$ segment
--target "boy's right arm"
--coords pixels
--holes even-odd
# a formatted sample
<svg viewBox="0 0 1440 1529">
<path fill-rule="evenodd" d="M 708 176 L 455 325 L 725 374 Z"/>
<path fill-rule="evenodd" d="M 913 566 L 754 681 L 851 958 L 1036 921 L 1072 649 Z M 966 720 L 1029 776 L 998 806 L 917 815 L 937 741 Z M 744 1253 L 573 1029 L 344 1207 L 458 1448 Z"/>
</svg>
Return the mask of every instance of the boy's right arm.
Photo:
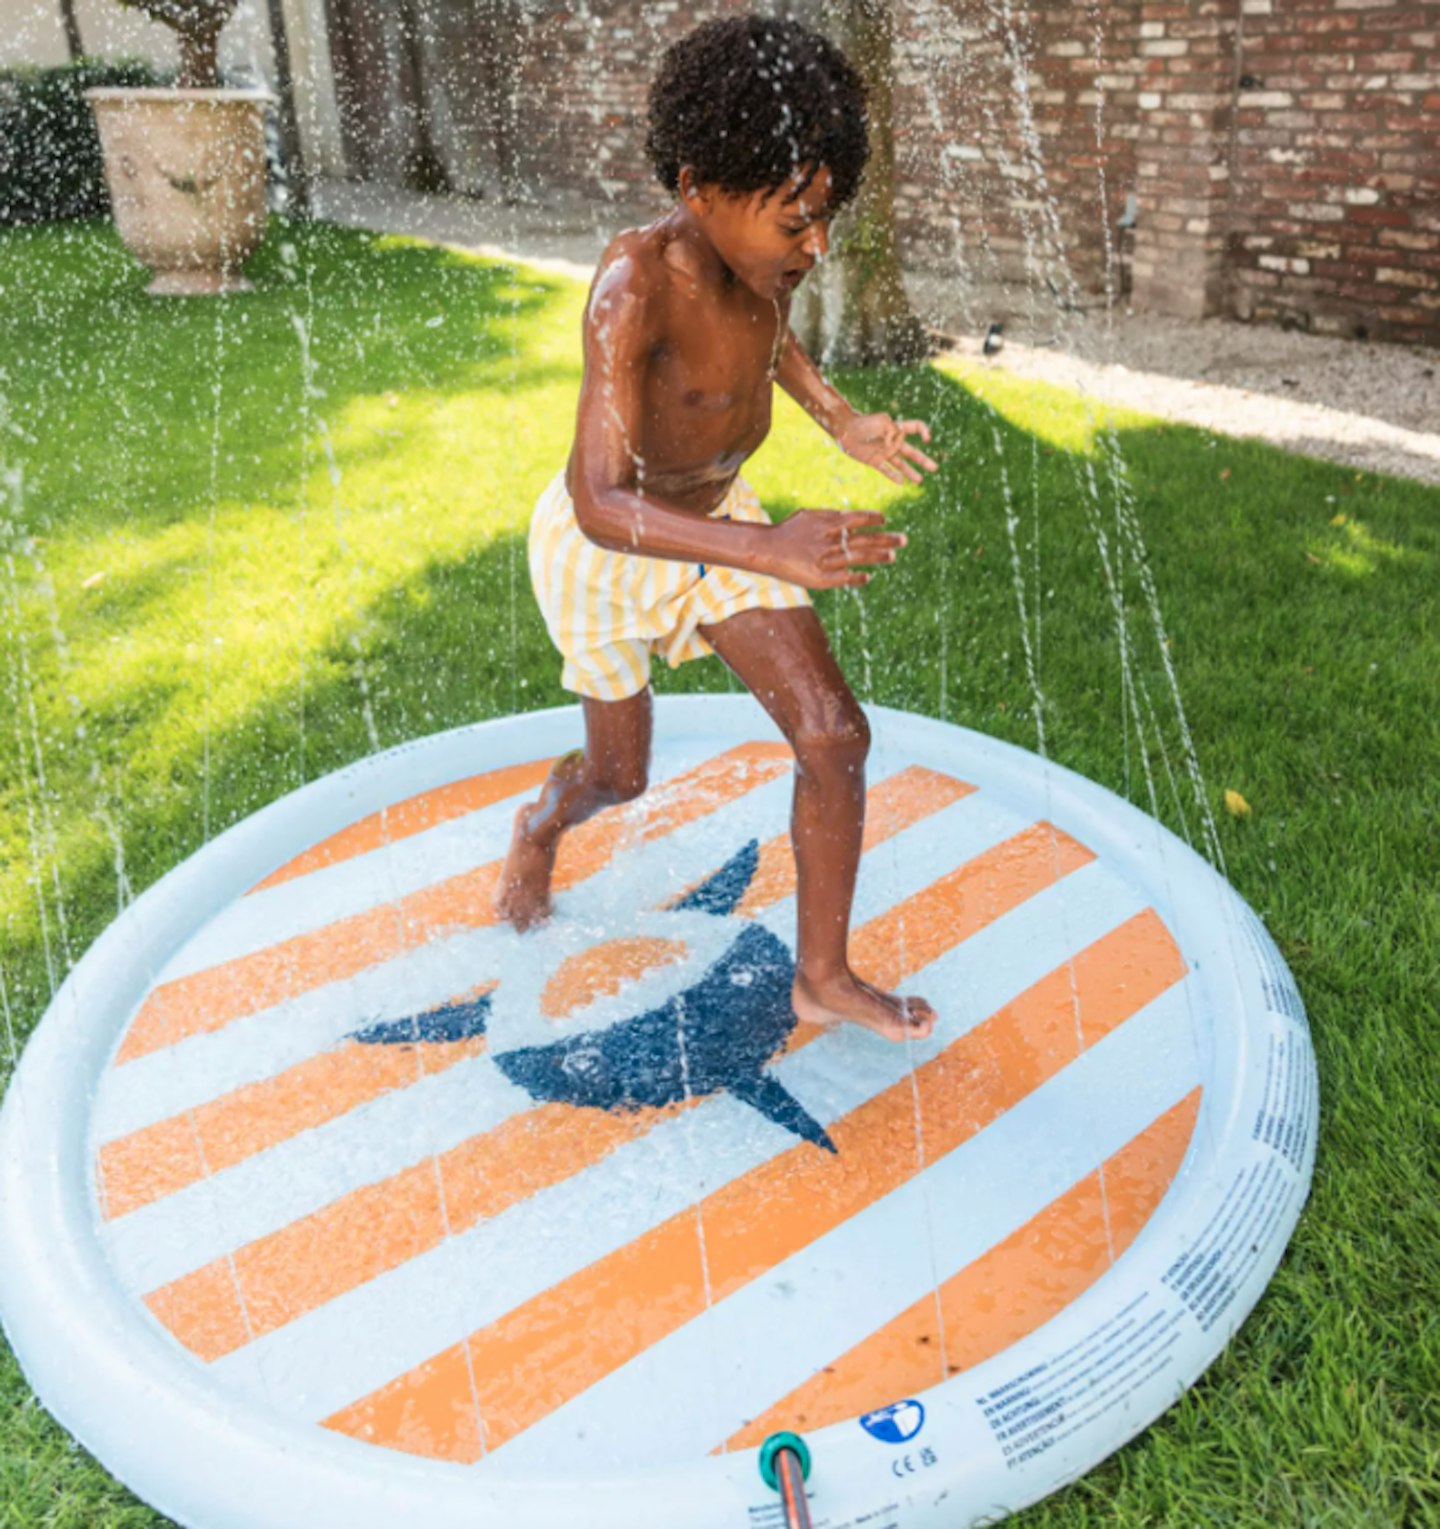
<svg viewBox="0 0 1440 1529">
<path fill-rule="evenodd" d="M 778 577 L 813 588 L 866 583 L 870 575 L 851 571 L 855 563 L 893 561 L 893 548 L 904 544 L 902 535 L 864 535 L 860 528 L 884 522 L 880 512 L 799 511 L 777 526 L 712 519 L 668 505 L 638 485 L 638 449 L 646 372 L 655 336 L 646 308 L 646 286 L 635 256 L 623 252 L 604 267 L 592 291 L 584 325 L 585 371 L 578 409 L 574 504 L 577 522 L 587 538 L 606 549 L 653 557 L 726 565 Z"/>
<path fill-rule="evenodd" d="M 656 335 L 647 304 L 645 275 L 636 256 L 624 251 L 605 265 L 593 288 L 584 324 L 585 371 L 578 409 L 575 495 L 575 517 L 586 537 L 605 549 L 661 558 L 720 563 L 760 572 L 763 560 L 760 542 L 772 527 L 716 521 L 669 505 L 639 487 L 641 424 L 646 376 Z"/>
</svg>

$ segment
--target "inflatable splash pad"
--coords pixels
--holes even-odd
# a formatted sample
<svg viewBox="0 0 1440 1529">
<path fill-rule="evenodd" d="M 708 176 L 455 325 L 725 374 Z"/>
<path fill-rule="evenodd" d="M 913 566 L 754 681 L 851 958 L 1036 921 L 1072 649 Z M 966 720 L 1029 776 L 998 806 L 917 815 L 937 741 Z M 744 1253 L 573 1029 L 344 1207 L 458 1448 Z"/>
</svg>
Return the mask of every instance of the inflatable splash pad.
<svg viewBox="0 0 1440 1529">
<path fill-rule="evenodd" d="M 788 837 L 793 755 L 750 696 L 658 699 L 650 791 L 575 828 L 561 841 L 551 923 L 519 935 L 491 912 L 515 812 L 584 732 L 578 706 L 508 718 L 405 744 L 297 790 L 215 839 L 131 904 L 76 965 L 25 1050 L 0 1116 L 0 1318 L 41 1402 L 116 1476 L 166 1515 L 200 1529 L 539 1529 L 554 1526 L 756 1529 L 786 1522 L 761 1446 L 783 1430 L 803 1437 L 815 1525 L 945 1529 L 999 1518 L 1079 1475 L 1155 1419 L 1222 1349 L 1272 1274 L 1306 1197 L 1317 1133 L 1317 1083 L 1305 1017 L 1291 977 L 1258 919 L 1212 868 L 1150 817 L 1077 775 L 979 733 L 876 706 L 850 958 L 868 981 L 930 999 L 941 1018 L 922 1043 L 797 1024 L 791 1006 L 796 874 Z"/>
</svg>

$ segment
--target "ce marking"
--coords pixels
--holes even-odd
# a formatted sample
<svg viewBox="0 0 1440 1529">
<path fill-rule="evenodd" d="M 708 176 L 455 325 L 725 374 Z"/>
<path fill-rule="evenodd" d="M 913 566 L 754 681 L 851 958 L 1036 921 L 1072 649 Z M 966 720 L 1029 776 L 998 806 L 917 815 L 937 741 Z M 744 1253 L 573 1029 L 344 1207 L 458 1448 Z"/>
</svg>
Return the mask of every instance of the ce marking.
<svg viewBox="0 0 1440 1529">
<path fill-rule="evenodd" d="M 927 1446 L 918 1452 L 919 1466 L 915 1463 L 918 1456 L 909 1454 L 892 1459 L 891 1465 L 892 1473 L 901 1480 L 905 1475 L 915 1473 L 918 1469 L 931 1467 L 937 1463 L 936 1453 Z"/>
</svg>

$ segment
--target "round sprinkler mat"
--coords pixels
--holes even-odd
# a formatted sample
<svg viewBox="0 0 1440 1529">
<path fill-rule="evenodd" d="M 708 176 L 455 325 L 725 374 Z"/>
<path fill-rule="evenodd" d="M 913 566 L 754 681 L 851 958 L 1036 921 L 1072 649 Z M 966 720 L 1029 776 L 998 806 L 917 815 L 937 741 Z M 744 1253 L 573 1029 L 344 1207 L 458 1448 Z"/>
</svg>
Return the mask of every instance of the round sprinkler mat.
<svg viewBox="0 0 1440 1529">
<path fill-rule="evenodd" d="M 942 722 L 872 705 L 864 848 L 852 915 L 851 964 L 873 984 L 930 999 L 940 1020 L 924 1042 L 798 1024 L 791 1009 L 797 878 L 788 835 L 794 758 L 748 694 L 658 699 L 650 790 L 571 829 L 557 854 L 552 920 L 520 935 L 491 906 L 516 811 L 584 732 L 574 705 L 464 728 L 393 749 L 297 790 L 211 841 L 127 908 L 70 973 L 25 1051 L 0 1116 L 0 1318 L 39 1399 L 117 1477 L 170 1517 L 199 1529 L 759 1528 L 782 1524 L 780 1497 L 759 1471 L 761 1444 L 787 1430 L 808 1445 L 810 1512 L 827 1529 L 952 1529 L 1020 1507 L 1076 1477 L 1156 1418 L 1222 1349 L 1273 1273 L 1306 1196 L 1317 1134 L 1317 1083 L 1305 1017 L 1291 977 L 1256 916 L 1212 868 L 1154 820 L 1095 784 L 1020 749 Z"/>
</svg>

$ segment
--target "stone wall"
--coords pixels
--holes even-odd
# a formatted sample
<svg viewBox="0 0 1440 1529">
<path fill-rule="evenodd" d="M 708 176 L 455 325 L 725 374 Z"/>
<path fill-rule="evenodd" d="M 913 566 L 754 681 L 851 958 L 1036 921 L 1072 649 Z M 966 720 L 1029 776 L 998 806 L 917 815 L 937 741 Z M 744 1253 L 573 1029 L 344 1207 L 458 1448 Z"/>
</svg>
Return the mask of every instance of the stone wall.
<svg viewBox="0 0 1440 1529">
<path fill-rule="evenodd" d="M 1042 303 L 1115 293 L 1143 309 L 1282 321 L 1334 333 L 1440 344 L 1440 0 L 991 0 L 896 0 L 897 215 L 906 266 L 976 284 L 1019 282 Z M 672 0 L 594 0 L 581 7 L 536 0 L 475 0 L 454 13 L 441 48 L 451 118 L 466 119 L 465 97 L 485 88 L 480 61 L 510 47 L 519 172 L 532 186 L 556 185 L 608 203 L 615 227 L 657 215 L 669 205 L 642 152 L 646 87 L 659 53 L 703 17 L 748 8 L 733 0 L 709 0 L 697 10 Z M 452 133 L 452 152 L 482 178 L 490 134 L 471 100 L 465 145 Z M 503 6 L 524 8 L 517 39 Z"/>
<path fill-rule="evenodd" d="M 1362 327 L 1374 337 L 1440 341 L 1440 4 L 1392 4 L 1382 0 L 1242 0 L 1240 67 L 1236 105 L 1229 259 L 1233 310 L 1243 317 L 1295 317 L 1324 332 L 1351 333 Z"/>
<path fill-rule="evenodd" d="M 1118 226 L 1134 182 L 1139 80 L 1131 53 L 1139 0 L 1115 0 L 1103 6 L 940 6 L 925 0 L 907 0 L 897 15 L 897 210 L 903 260 L 919 269 L 961 271 L 971 282 L 1018 282 L 1071 299 L 1084 292 L 1120 291 L 1124 237 Z"/>
</svg>

